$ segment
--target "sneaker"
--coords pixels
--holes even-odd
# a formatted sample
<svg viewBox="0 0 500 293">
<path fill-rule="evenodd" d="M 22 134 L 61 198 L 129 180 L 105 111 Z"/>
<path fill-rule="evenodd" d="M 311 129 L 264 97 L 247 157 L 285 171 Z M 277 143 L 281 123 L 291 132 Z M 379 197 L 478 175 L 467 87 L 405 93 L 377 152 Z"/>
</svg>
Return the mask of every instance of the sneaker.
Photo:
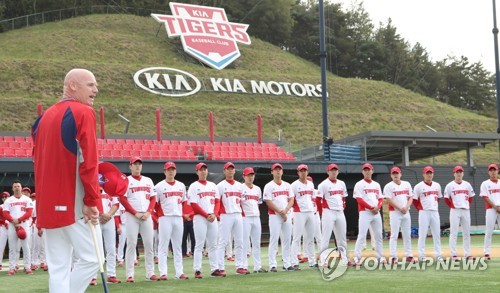
<svg viewBox="0 0 500 293">
<path fill-rule="evenodd" d="M 167 275 L 161 275 L 160 278 L 161 281 L 166 280 L 164 281 L 168 280 L 168 279 Z"/>
<path fill-rule="evenodd" d="M 276 267 L 272 267 L 270 270 L 270 272 L 277 272 L 277 271 Z"/>
<path fill-rule="evenodd" d="M 98 283 L 97 282 L 96 278 L 94 278 L 90 281 L 90 285 L 94 286 Z"/>
<path fill-rule="evenodd" d="M 489 254 L 485 254 L 484 257 L 487 259 L 485 260 L 490 260 L 491 258 Z M 0 265 L 0 269 L 1 271 L 1 267 Z"/>
<path fill-rule="evenodd" d="M 126 282 L 133 283 L 135 282 L 134 278 L 132 277 L 128 277 L 126 280 Z"/>
<path fill-rule="evenodd" d="M 226 273 L 225 270 L 219 270 L 219 275 L 220 273 L 221 277 L 226 277 Z"/>
<path fill-rule="evenodd" d="M 182 274 L 178 277 L 176 278 L 178 279 L 185 280 L 190 279 L 186 276 L 188 275 Z"/>
<path fill-rule="evenodd" d="M 301 270 L 299 266 L 300 265 L 294 265 L 293 267 L 293 271 L 296 271 Z"/>
<path fill-rule="evenodd" d="M 222 277 L 219 270 L 217 269 L 211 273 L 211 277 Z"/>
<path fill-rule="evenodd" d="M 414 257 L 410 256 L 405 258 L 406 262 L 412 263 L 416 263 L 417 261 Z"/>
<path fill-rule="evenodd" d="M 260 270 L 254 270 L 254 273 L 266 273 L 269 271 L 263 268 L 258 269 Z"/>
<path fill-rule="evenodd" d="M 231 256 L 226 258 L 228 259 L 227 260 L 232 262 L 236 260 Z"/>
<path fill-rule="evenodd" d="M 350 261 L 348 261 L 347 266 L 350 267 L 354 267 L 358 265 L 354 262 Z M 329 265 L 325 263 L 327 266 Z"/>
<path fill-rule="evenodd" d="M 299 260 L 299 263 L 303 263 L 308 262 L 308 257 L 301 257 L 303 258 Z"/>
<path fill-rule="evenodd" d="M 47 265 L 46 264 L 43 268 L 44 271 L 48 271 L 48 269 L 49 269 Z"/>
<path fill-rule="evenodd" d="M 319 266 L 316 262 L 316 264 L 309 265 L 310 268 L 319 268 Z"/>
<path fill-rule="evenodd" d="M 289 268 L 285 267 L 281 268 L 284 270 L 282 271 L 294 271 L 294 269 L 295 271 L 294 266 L 292 266 L 288 267 Z"/>
<path fill-rule="evenodd" d="M 40 268 L 44 269 L 46 265 L 46 264 L 42 262 L 40 265 Z M 0 267 L 1 267 L 1 266 L 0 265 Z"/>
<path fill-rule="evenodd" d="M 37 270 L 38 268 L 38 266 L 34 264 L 31 265 L 31 270 Z"/>
<path fill-rule="evenodd" d="M 200 271 L 196 271 L 195 274 L 195 279 L 202 279 L 202 275 Z"/>
<path fill-rule="evenodd" d="M 7 273 L 7 275 L 15 275 L 16 273 L 16 271 L 14 270 L 9 270 Z"/>
<path fill-rule="evenodd" d="M 243 275 L 250 274 L 250 272 L 246 269 L 242 268 L 238 268 L 236 271 L 236 274 Z"/>
<path fill-rule="evenodd" d="M 117 276 L 111 276 L 107 278 L 107 282 L 110 283 L 121 283 L 121 281 L 120 280 L 115 277 Z"/>
<path fill-rule="evenodd" d="M 124 262 L 123 261 L 119 261 L 117 265 L 119 267 L 123 267 L 124 266 Z"/>
<path fill-rule="evenodd" d="M 390 262 L 392 265 L 397 264 L 398 264 L 398 261 L 396 257 L 392 257 L 390 261 Z"/>
<path fill-rule="evenodd" d="M 148 278 L 146 278 L 146 281 L 158 281 L 161 279 L 159 278 L 155 275 L 153 275 Z"/>
<path fill-rule="evenodd" d="M 33 271 L 30 269 L 24 269 L 25 274 L 32 275 L 33 275 Z"/>
</svg>

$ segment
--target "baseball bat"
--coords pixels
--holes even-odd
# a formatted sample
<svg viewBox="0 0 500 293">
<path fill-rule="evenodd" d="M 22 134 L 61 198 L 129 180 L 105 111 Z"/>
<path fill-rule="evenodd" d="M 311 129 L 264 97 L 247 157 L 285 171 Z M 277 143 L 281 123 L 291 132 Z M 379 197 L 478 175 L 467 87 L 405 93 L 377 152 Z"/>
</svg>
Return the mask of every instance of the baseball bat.
<svg viewBox="0 0 500 293">
<path fill-rule="evenodd" d="M 103 262 L 101 256 L 99 247 L 96 234 L 95 226 L 89 221 L 88 224 L 90 227 L 94 245 L 95 250 L 97 255 L 100 273 L 103 285 L 104 291 L 104 293 L 109 293 L 108 288 L 106 280 L 104 273 Z"/>
</svg>

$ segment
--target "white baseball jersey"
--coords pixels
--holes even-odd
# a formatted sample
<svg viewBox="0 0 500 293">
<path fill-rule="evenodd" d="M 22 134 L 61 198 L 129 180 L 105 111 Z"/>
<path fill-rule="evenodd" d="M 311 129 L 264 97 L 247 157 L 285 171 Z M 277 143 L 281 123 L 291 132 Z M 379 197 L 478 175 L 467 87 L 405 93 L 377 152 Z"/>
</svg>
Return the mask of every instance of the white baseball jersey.
<svg viewBox="0 0 500 293">
<path fill-rule="evenodd" d="M 32 200 L 33 207 L 32 216 L 31 214 L 32 218 L 36 218 L 37 217 L 36 210 L 36 200 Z"/>
<path fill-rule="evenodd" d="M 288 200 L 294 197 L 294 194 L 289 183 L 282 181 L 279 185 L 272 181 L 265 185 L 263 195 L 263 200 L 271 200 L 275 204 L 278 209 L 282 210 L 286 208 L 288 204 Z M 275 214 L 275 211 L 269 208 L 268 209 L 269 214 Z M 290 209 L 287 213 L 291 213 Z"/>
<path fill-rule="evenodd" d="M 199 205 L 207 214 L 213 214 L 215 206 L 215 200 L 220 198 L 217 186 L 212 182 L 208 181 L 204 184 L 198 181 L 194 181 L 189 187 L 188 192 L 189 203 L 195 203 Z"/>
<path fill-rule="evenodd" d="M 311 181 L 306 180 L 305 184 L 299 180 L 295 180 L 291 185 L 292 190 L 295 198 L 294 203 L 294 207 L 293 205 L 294 212 L 315 212 L 316 210 L 313 204 L 313 198 L 315 197 L 314 192 L 315 192 L 314 185 Z"/>
<path fill-rule="evenodd" d="M 372 180 L 368 181 L 363 179 L 356 183 L 354 188 L 353 195 L 354 198 L 360 198 L 364 200 L 367 204 L 374 207 L 378 206 L 378 201 L 383 198 L 382 191 L 379 183 Z M 364 211 L 365 208 L 358 204 L 358 211 Z"/>
<path fill-rule="evenodd" d="M 322 204 L 323 206 L 319 208 L 324 208 L 334 210 L 340 210 L 340 211 L 344 210 L 344 200 L 348 195 L 347 189 L 345 184 L 342 180 L 338 180 L 333 181 L 328 178 L 319 184 L 318 188 L 318 192 L 317 196 L 323 199 Z"/>
<path fill-rule="evenodd" d="M 113 205 L 119 205 L 119 202 L 118 197 L 115 197 L 111 196 L 103 191 L 101 193 L 101 198 L 103 210 L 103 213 L 108 213 Z"/>
<path fill-rule="evenodd" d="M 24 195 L 22 195 L 18 198 L 14 197 L 16 196 L 11 196 L 5 201 L 3 209 L 5 211 L 9 211 L 10 214 L 12 218 L 17 219 L 21 217 L 26 213 L 27 209 L 32 209 L 34 208 L 32 200 L 28 197 Z"/>
<path fill-rule="evenodd" d="M 423 210 L 438 211 L 438 199 L 443 197 L 441 191 L 441 187 L 439 183 L 433 181 L 430 185 L 423 181 L 414 186 L 413 199 L 419 200 L 420 206 Z"/>
<path fill-rule="evenodd" d="M 410 183 L 406 181 L 401 181 L 399 185 L 394 182 L 390 182 L 385 185 L 383 192 L 384 198 L 391 199 L 397 206 L 404 207 L 408 204 L 408 200 L 413 197 L 413 193 L 412 188 Z M 395 210 L 393 206 L 389 205 L 390 212 Z"/>
<path fill-rule="evenodd" d="M 446 185 L 444 192 L 444 198 L 450 198 L 452 201 L 453 207 L 459 209 L 470 209 L 469 197 L 470 198 L 475 196 L 474 191 L 470 183 L 466 181 L 462 181 L 461 183 L 457 183 L 456 181 L 452 181 Z"/>
<path fill-rule="evenodd" d="M 495 206 L 500 206 L 500 182 L 497 180 L 493 181 L 489 179 L 483 182 L 482 183 L 480 189 L 480 196 L 483 197 L 487 197 L 493 202 Z M 486 209 L 493 208 L 486 203 Z"/>
<path fill-rule="evenodd" d="M 230 182 L 226 180 L 224 180 L 217 184 L 218 191 L 220 195 L 221 200 L 220 207 L 220 214 L 242 213 L 241 203 L 242 199 L 242 184 L 234 180 Z"/>
<path fill-rule="evenodd" d="M 167 183 L 164 179 L 155 186 L 157 194 L 157 202 L 159 203 L 158 212 L 158 217 L 165 216 L 182 216 L 182 203 L 187 200 L 186 187 L 183 183 L 176 180 L 172 183 Z"/>
<path fill-rule="evenodd" d="M 152 196 L 156 196 L 156 190 L 155 192 L 153 181 L 149 177 L 141 176 L 140 175 L 140 179 L 135 179 L 137 178 L 131 175 L 127 177 L 129 181 L 128 189 L 126 195 L 127 199 L 130 204 L 132 208 L 138 212 L 147 212 L 150 204 L 150 199 Z"/>
<path fill-rule="evenodd" d="M 242 184 L 242 206 L 243 216 L 260 216 L 259 204 L 263 203 L 262 202 L 262 192 L 259 186 L 253 185 L 252 184 L 252 188 L 248 187 L 246 184 Z"/>
<path fill-rule="evenodd" d="M 126 215 L 125 217 L 126 210 L 124 206 L 120 203 L 119 208 L 116 215 L 114 216 L 118 215 L 120 218 L 120 220 L 121 224 L 125 224 L 126 222 Z"/>
</svg>

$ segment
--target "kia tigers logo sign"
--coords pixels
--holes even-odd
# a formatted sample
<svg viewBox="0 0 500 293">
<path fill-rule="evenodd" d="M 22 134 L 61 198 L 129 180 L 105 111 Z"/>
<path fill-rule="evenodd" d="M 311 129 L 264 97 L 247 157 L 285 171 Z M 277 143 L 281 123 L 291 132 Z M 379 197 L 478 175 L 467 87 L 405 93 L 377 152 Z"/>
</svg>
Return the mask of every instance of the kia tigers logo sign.
<svg viewBox="0 0 500 293">
<path fill-rule="evenodd" d="M 165 23 L 166 30 L 169 37 L 180 37 L 185 51 L 192 56 L 213 68 L 221 70 L 230 64 L 241 55 L 237 43 L 249 45 L 251 41 L 247 33 L 248 25 L 229 22 L 224 9 L 220 8 L 202 6 L 170 2 L 170 7 L 173 15 L 150 14 L 154 19 L 161 23 Z"/>
</svg>

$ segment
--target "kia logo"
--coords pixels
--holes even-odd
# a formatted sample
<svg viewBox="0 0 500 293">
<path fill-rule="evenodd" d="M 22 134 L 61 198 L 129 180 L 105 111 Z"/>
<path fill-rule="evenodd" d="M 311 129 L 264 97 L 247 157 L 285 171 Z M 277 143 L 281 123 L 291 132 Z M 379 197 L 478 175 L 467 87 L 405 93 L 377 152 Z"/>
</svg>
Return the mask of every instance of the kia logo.
<svg viewBox="0 0 500 293">
<path fill-rule="evenodd" d="M 136 85 L 145 90 L 155 94 L 173 97 L 180 97 L 192 95 L 198 92 L 201 88 L 201 83 L 195 76 L 187 72 L 173 68 L 163 67 L 152 67 L 139 70 L 134 75 L 134 81 Z"/>
</svg>

